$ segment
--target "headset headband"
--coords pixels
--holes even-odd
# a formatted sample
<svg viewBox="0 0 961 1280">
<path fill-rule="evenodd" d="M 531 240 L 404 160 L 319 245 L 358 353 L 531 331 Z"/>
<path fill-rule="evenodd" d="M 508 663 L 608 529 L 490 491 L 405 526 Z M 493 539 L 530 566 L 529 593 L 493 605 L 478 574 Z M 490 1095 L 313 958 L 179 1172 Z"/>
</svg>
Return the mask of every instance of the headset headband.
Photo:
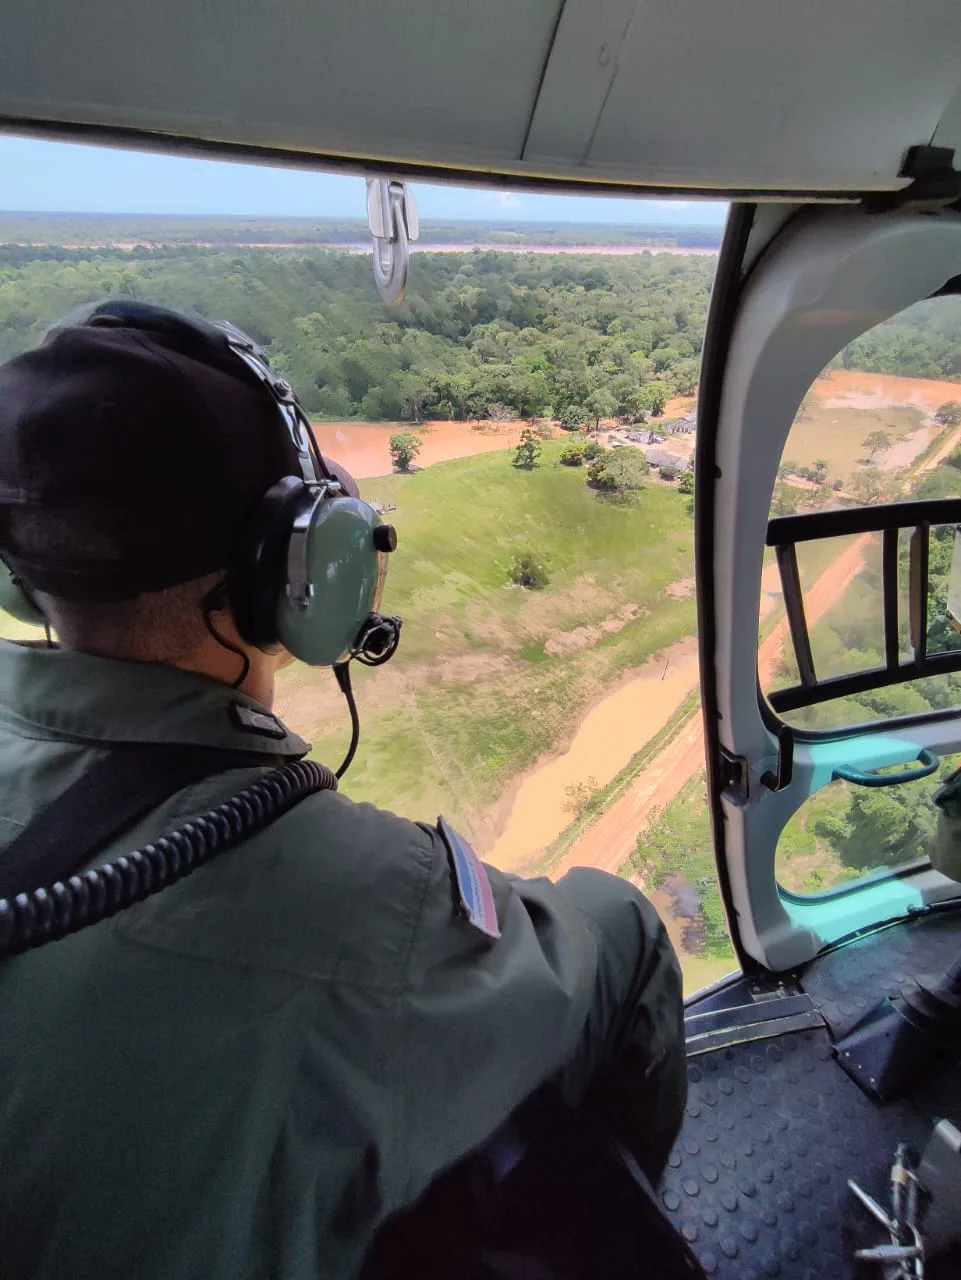
<svg viewBox="0 0 961 1280">
<path fill-rule="evenodd" d="M 264 385 L 282 416 L 292 443 L 296 451 L 303 479 L 306 484 L 316 486 L 321 478 L 338 489 L 340 485 L 330 473 L 315 440 L 310 422 L 299 403 L 289 382 L 275 375 L 257 345 L 242 331 L 228 322 L 212 322 L 225 336 L 228 347 Z M 317 476 L 317 466 L 322 472 L 322 477 Z"/>
<path fill-rule="evenodd" d="M 311 425 L 288 381 L 275 375 L 260 348 L 245 332 L 227 321 L 209 321 L 165 308 L 136 301 L 111 300 L 96 305 L 85 317 L 86 324 L 135 328 L 183 340 L 185 334 L 192 341 L 199 356 L 205 347 L 229 353 L 240 360 L 265 388 L 280 413 L 297 457 L 302 479 L 310 487 L 326 481 L 326 491 L 339 491 L 341 486 L 328 469 L 314 437 Z"/>
</svg>

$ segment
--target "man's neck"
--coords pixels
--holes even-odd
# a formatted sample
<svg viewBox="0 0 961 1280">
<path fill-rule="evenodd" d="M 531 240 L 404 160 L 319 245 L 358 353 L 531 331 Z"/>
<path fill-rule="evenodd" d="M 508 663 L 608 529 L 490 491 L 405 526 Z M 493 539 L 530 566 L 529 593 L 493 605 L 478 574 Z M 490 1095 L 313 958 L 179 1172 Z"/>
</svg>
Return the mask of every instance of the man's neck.
<svg viewBox="0 0 961 1280">
<path fill-rule="evenodd" d="M 247 655 L 249 666 L 242 683 L 236 683 L 243 670 L 243 658 L 213 641 L 173 664 L 179 669 L 207 676 L 223 684 L 238 690 L 268 708 L 273 707 L 277 661 L 272 656 L 256 651 Z"/>
</svg>

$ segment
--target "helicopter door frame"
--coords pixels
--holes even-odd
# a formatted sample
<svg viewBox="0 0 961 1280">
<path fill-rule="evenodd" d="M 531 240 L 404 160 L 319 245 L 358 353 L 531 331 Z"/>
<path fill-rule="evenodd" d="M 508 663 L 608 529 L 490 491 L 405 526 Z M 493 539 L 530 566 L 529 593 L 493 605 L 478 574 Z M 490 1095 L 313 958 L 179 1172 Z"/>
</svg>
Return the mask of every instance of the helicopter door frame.
<svg viewBox="0 0 961 1280">
<path fill-rule="evenodd" d="M 709 789 L 719 879 L 734 943 L 743 965 L 757 964 L 776 971 L 791 969 L 846 934 L 957 894 L 957 886 L 926 865 L 909 875 L 882 878 L 833 903 L 819 899 L 816 909 L 780 894 L 775 875 L 776 842 L 785 824 L 810 795 L 830 781 L 839 762 L 870 770 L 912 759 L 922 747 L 940 754 L 961 749 L 961 712 L 893 733 L 887 725 L 859 726 L 845 737 L 794 733 L 790 780 L 779 756 L 780 721 L 762 702 L 757 673 L 761 579 L 770 505 L 782 450 L 802 398 L 830 360 L 855 337 L 942 288 L 961 269 L 961 215 L 949 211 L 868 213 L 861 207 L 804 207 L 780 228 L 744 277 L 742 266 L 749 251 L 754 206 L 734 206 L 727 230 L 709 317 L 701 385 L 701 423 L 696 460 L 697 580 L 702 688 Z"/>
</svg>

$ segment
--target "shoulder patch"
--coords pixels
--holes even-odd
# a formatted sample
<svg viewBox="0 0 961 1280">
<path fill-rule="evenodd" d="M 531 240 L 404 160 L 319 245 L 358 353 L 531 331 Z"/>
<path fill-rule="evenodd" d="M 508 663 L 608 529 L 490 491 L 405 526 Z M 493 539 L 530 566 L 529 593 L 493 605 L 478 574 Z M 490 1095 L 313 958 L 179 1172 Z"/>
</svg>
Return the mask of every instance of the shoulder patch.
<svg viewBox="0 0 961 1280">
<path fill-rule="evenodd" d="M 279 740 L 287 737 L 287 730 L 279 719 L 271 713 L 256 710 L 238 702 L 232 702 L 228 710 L 235 727 L 245 732 L 253 733 Z"/>
<path fill-rule="evenodd" d="M 461 915 L 479 931 L 492 938 L 496 939 L 501 937 L 492 891 L 486 870 L 467 841 L 454 830 L 441 815 L 437 822 L 437 828 L 447 849 L 449 863 L 455 879 L 457 891 L 455 903 Z"/>
</svg>

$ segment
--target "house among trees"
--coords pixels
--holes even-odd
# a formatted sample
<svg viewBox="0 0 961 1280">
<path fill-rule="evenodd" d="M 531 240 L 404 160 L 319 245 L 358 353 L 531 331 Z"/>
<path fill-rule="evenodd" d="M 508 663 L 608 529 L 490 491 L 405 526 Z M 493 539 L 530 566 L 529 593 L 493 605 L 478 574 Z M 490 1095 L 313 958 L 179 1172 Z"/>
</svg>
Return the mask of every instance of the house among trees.
<svg viewBox="0 0 961 1280">
<path fill-rule="evenodd" d="M 692 434 L 696 432 L 696 414 L 692 412 L 679 418 L 668 420 L 658 425 L 659 429 L 668 434 L 674 435 L 683 434 Z"/>
<path fill-rule="evenodd" d="M 690 465 L 690 459 L 672 453 L 665 449 L 654 446 L 644 447 L 643 451 L 652 467 L 678 471 L 686 471 Z"/>
</svg>

